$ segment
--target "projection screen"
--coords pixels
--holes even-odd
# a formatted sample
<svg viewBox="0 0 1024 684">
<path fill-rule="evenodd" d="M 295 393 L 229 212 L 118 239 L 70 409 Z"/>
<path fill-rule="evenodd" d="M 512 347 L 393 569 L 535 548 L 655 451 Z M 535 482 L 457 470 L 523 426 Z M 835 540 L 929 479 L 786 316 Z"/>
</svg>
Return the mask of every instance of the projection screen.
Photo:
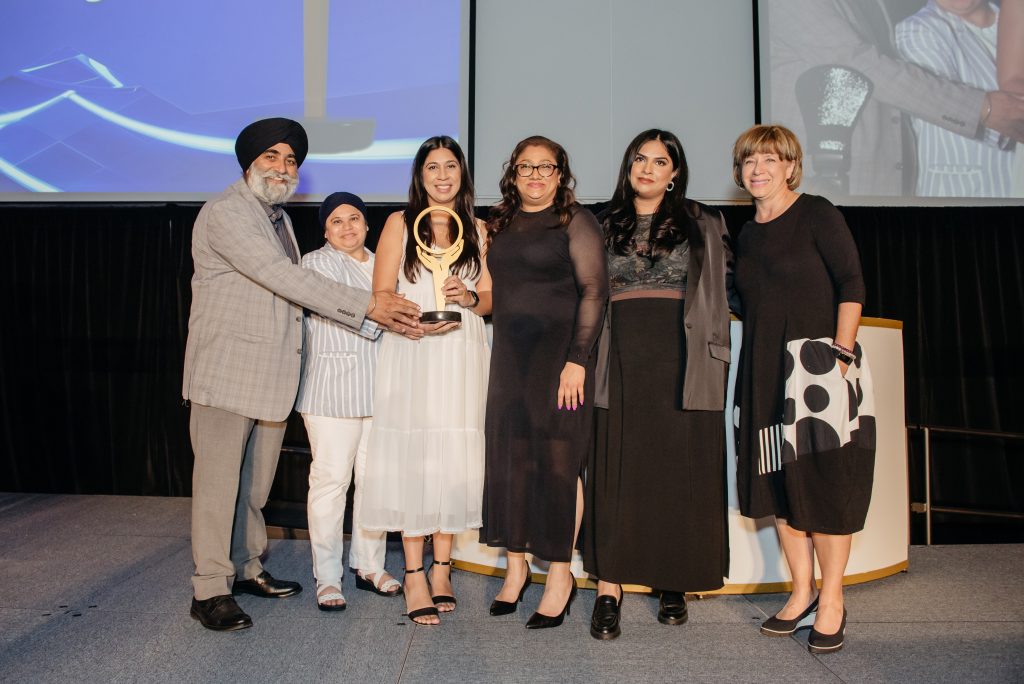
<svg viewBox="0 0 1024 684">
<path fill-rule="evenodd" d="M 5 38 L 0 49 L 0 200 L 59 201 L 203 200 L 225 188 L 240 172 L 233 151 L 234 138 L 247 123 L 265 117 L 284 116 L 302 121 L 311 137 L 310 153 L 302 168 L 298 199 L 316 200 L 340 188 L 361 194 L 367 201 L 401 201 L 406 197 L 411 159 L 423 138 L 443 133 L 464 141 L 468 135 L 470 0 L 428 3 L 412 0 L 373 3 L 354 0 L 22 0 L 4 3 Z"/>
<path fill-rule="evenodd" d="M 999 6 L 982 1 L 944 0 L 762 0 L 758 3 L 762 121 L 782 124 L 795 131 L 805 147 L 804 189 L 846 204 L 960 204 L 983 203 L 1018 204 L 1024 195 L 1024 150 L 1008 133 L 987 126 L 997 121 L 985 92 L 999 89 L 999 76 L 1009 70 L 1024 74 L 1024 66 L 997 60 L 998 40 L 1024 40 L 1024 15 L 1014 26 L 1003 24 Z"/>
</svg>

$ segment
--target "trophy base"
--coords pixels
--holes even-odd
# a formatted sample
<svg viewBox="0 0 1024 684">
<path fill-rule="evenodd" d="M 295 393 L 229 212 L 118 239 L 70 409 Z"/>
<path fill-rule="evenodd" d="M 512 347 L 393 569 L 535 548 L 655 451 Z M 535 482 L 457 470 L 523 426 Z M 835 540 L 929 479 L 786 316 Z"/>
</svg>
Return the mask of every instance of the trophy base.
<svg viewBox="0 0 1024 684">
<path fill-rule="evenodd" d="M 424 323 L 460 322 L 462 319 L 461 313 L 454 311 L 440 310 L 442 311 L 433 311 L 423 312 L 420 317 L 420 321 Z"/>
</svg>

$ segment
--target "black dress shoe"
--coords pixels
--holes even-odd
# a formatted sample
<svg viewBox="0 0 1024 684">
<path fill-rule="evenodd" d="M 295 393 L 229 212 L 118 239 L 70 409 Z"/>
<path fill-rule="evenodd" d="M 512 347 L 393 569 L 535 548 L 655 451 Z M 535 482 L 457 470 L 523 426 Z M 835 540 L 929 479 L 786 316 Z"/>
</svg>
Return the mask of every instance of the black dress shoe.
<svg viewBox="0 0 1024 684">
<path fill-rule="evenodd" d="M 818 598 L 815 598 L 806 609 L 794 618 L 787 620 L 778 618 L 777 615 L 770 617 L 763 622 L 760 629 L 761 633 L 768 636 L 788 636 L 794 633 L 799 628 L 808 626 L 813 623 L 814 615 L 818 606 Z"/>
<path fill-rule="evenodd" d="M 429 626 L 437 626 L 441 622 L 432 622 L 422 621 L 418 618 L 431 617 L 439 617 L 439 610 L 433 605 L 409 611 L 405 614 L 412 622 L 418 625 Z M 405 575 L 420 573 L 424 573 L 424 567 L 422 566 L 416 569 L 405 569 Z M 406 599 L 408 603 L 408 594 L 406 594 Z"/>
<path fill-rule="evenodd" d="M 526 579 L 515 602 L 511 602 L 495 599 L 493 600 L 490 606 L 489 613 L 492 616 L 499 616 L 511 614 L 516 612 L 518 603 L 522 601 L 525 591 L 532 585 L 532 577 L 528 562 L 524 561 L 527 567 L 527 572 Z"/>
<path fill-rule="evenodd" d="M 451 610 L 443 612 L 453 612 L 457 603 L 456 597 L 449 595 L 432 595 L 431 596 L 434 605 L 450 604 L 454 607 Z M 453 561 L 442 561 L 432 560 L 432 571 L 434 566 L 449 567 L 449 579 L 451 576 L 451 566 L 453 565 Z"/>
<path fill-rule="evenodd" d="M 235 580 L 233 587 L 233 594 L 245 593 L 266 598 L 283 598 L 297 594 L 302 591 L 301 585 L 297 582 L 275 579 L 265 570 L 254 578 L 246 580 Z"/>
<path fill-rule="evenodd" d="M 252 626 L 252 620 L 237 604 L 231 595 L 222 595 L 203 600 L 192 599 L 190 615 L 208 629 L 219 631 L 228 631 L 248 628 Z"/>
<path fill-rule="evenodd" d="M 834 634 L 826 635 L 819 632 L 813 627 L 808 640 L 808 649 L 811 654 L 821 654 L 839 651 L 843 647 L 847 616 L 845 607 L 841 624 L 838 630 Z"/>
<path fill-rule="evenodd" d="M 597 598 L 592 615 L 590 633 L 595 638 L 601 640 L 609 640 L 617 638 L 621 634 L 620 619 L 621 599 L 617 600 L 611 595 L 602 595 Z"/>
<path fill-rule="evenodd" d="M 688 620 L 688 611 L 683 593 L 677 592 L 662 591 L 659 603 L 659 609 L 657 618 L 660 623 L 668 625 L 680 625 L 684 623 Z"/>
<path fill-rule="evenodd" d="M 532 615 L 525 626 L 528 629 L 540 629 L 558 627 L 563 623 L 565 616 L 569 614 L 571 605 L 577 594 L 577 586 L 573 578 L 570 594 L 561 612 L 555 616 L 549 616 L 536 612 Z"/>
</svg>

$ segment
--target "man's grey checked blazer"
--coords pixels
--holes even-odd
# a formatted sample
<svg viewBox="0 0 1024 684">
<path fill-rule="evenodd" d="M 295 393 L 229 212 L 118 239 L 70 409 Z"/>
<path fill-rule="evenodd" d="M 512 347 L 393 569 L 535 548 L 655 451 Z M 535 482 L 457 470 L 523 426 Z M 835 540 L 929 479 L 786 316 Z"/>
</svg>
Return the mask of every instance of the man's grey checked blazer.
<svg viewBox="0 0 1024 684">
<path fill-rule="evenodd" d="M 195 270 L 192 280 L 192 301 L 185 357 L 182 398 L 258 420 L 285 421 L 296 398 L 303 342 L 303 306 L 358 331 L 369 303 L 370 292 L 338 283 L 290 262 L 262 205 L 241 178 L 220 195 L 204 204 L 194 226 L 192 252 Z M 290 219 L 285 215 L 288 236 L 295 242 Z"/>
</svg>

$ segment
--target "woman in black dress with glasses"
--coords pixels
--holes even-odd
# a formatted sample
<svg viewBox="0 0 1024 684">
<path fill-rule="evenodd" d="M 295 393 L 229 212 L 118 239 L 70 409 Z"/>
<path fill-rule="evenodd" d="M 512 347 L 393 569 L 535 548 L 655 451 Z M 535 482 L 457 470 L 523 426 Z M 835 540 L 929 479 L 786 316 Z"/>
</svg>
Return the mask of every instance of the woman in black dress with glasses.
<svg viewBox="0 0 1024 684">
<path fill-rule="evenodd" d="M 491 607 L 492 616 L 514 612 L 530 580 L 526 553 L 550 562 L 543 599 L 527 625 L 528 629 L 560 626 L 577 591 L 569 566 L 582 513 L 582 474 L 592 437 L 593 351 L 600 330 L 607 296 L 607 275 L 601 234 L 594 216 L 575 202 L 574 181 L 564 148 L 547 138 L 536 136 L 521 141 L 514 150 L 501 181 L 502 201 L 491 212 L 488 260 L 493 282 L 493 344 L 485 425 L 486 451 L 482 543 L 508 549 L 506 581 Z"/>
</svg>

